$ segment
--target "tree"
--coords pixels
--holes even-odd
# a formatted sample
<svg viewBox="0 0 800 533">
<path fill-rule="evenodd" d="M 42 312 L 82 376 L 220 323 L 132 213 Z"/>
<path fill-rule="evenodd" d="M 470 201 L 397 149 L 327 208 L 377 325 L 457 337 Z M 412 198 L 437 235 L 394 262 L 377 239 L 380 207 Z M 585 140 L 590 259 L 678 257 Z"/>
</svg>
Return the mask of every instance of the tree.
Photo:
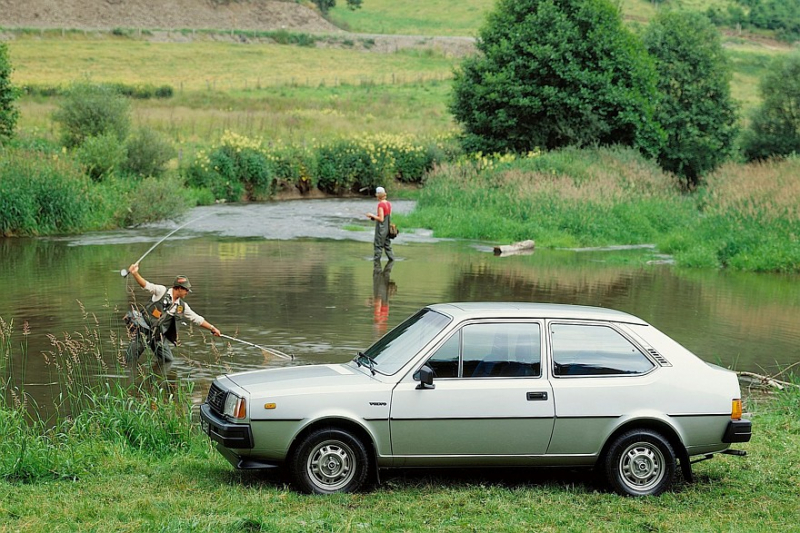
<svg viewBox="0 0 800 533">
<path fill-rule="evenodd" d="M 323 14 L 327 14 L 336 4 L 336 0 L 314 0 L 314 2 Z M 352 10 L 358 9 L 361 7 L 363 0 L 346 0 L 347 7 Z"/>
<path fill-rule="evenodd" d="M 65 146 L 71 148 L 81 145 L 88 138 L 112 134 L 119 142 L 123 142 L 127 136 L 130 127 L 129 104 L 128 100 L 113 89 L 106 86 L 83 83 L 76 83 L 71 87 L 60 106 L 53 115 L 53 119 L 61 125 L 62 131 L 62 141 Z"/>
<path fill-rule="evenodd" d="M 657 157 L 661 167 L 684 178 L 689 189 L 696 186 L 701 176 L 717 167 L 732 154 L 735 148 L 734 144 L 738 131 L 736 106 L 730 92 L 731 70 L 718 33 L 707 18 L 697 13 L 661 11 L 651 22 L 644 36 L 645 45 L 656 63 L 660 96 L 656 112 L 656 118 L 667 135 L 667 140 Z"/>
<path fill-rule="evenodd" d="M 0 42 L 0 144 L 5 139 L 12 137 L 19 114 L 19 112 L 15 105 L 15 101 L 18 95 L 16 88 L 12 85 L 10 80 L 12 69 L 7 50 L 7 44 Z"/>
<path fill-rule="evenodd" d="M 640 40 L 623 27 L 619 10 L 609 0 L 499 0 L 480 31 L 477 46 L 479 54 L 465 60 L 455 74 L 451 112 L 464 129 L 463 142 L 465 150 L 489 152 L 526 152 L 537 148 L 552 149 L 572 145 L 576 146 L 621 144 L 638 148 L 647 155 L 656 155 L 664 135 L 652 119 L 656 94 L 655 69 Z"/>
<path fill-rule="evenodd" d="M 768 74 L 760 81 L 760 93 L 763 100 L 761 104 L 752 115 L 749 129 L 744 133 L 743 150 L 745 157 L 749 160 L 765 159 L 774 156 L 784 156 L 800 152 L 800 53 L 795 52 L 787 56 L 776 57 L 770 65 Z"/>
</svg>

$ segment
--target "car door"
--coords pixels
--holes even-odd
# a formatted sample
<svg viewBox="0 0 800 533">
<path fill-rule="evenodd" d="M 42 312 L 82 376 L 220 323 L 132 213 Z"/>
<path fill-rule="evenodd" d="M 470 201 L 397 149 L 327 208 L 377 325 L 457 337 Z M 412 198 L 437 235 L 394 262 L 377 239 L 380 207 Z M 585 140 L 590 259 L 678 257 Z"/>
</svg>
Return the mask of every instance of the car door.
<svg viewBox="0 0 800 533">
<path fill-rule="evenodd" d="M 618 424 L 621 417 L 640 413 L 649 417 L 653 412 L 653 399 L 663 396 L 656 371 L 657 367 L 634 342 L 611 324 L 552 321 L 548 325 L 551 354 L 552 386 L 556 404 L 556 421 L 547 455 L 579 455 L 594 456 L 601 450 L 606 438 Z"/>
<path fill-rule="evenodd" d="M 551 387 L 541 372 L 542 350 L 542 324 L 534 321 L 472 322 L 462 326 L 435 350 L 425 363 L 435 371 L 433 387 L 419 388 L 420 382 L 409 377 L 398 384 L 393 393 L 390 414 L 392 450 L 398 465 L 426 464 L 424 457 L 436 457 L 435 464 L 447 464 L 448 457 L 456 464 L 463 461 L 464 456 L 497 456 L 540 455 L 546 452 L 553 426 L 554 406 Z"/>
</svg>

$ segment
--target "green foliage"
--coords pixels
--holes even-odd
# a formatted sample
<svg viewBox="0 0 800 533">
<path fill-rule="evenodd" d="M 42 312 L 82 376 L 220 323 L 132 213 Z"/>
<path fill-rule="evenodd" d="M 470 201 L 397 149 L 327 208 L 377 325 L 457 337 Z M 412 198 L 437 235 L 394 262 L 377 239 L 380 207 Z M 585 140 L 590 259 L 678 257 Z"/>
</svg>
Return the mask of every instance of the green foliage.
<svg viewBox="0 0 800 533">
<path fill-rule="evenodd" d="M 20 111 L 16 108 L 15 101 L 18 95 L 18 91 L 11 83 L 11 77 L 12 67 L 8 55 L 8 46 L 4 43 L 0 41 L 0 144 L 13 135 L 14 130 Z"/>
<path fill-rule="evenodd" d="M 156 86 L 148 84 L 131 85 L 122 83 L 101 83 L 97 85 L 107 88 L 129 98 L 144 100 L 149 99 L 164 99 L 171 98 L 174 94 L 173 86 L 167 85 Z M 62 96 L 69 94 L 70 88 L 65 89 L 59 85 L 30 84 L 21 86 L 20 90 L 24 95 L 45 97 Z"/>
<path fill-rule="evenodd" d="M 260 145 L 260 141 L 255 141 L 231 132 L 226 132 L 221 141 L 221 145 L 212 149 L 210 153 L 201 152 L 187 171 L 187 181 L 190 186 L 211 189 L 216 199 L 236 202 L 246 200 L 265 200 L 275 193 L 276 184 L 275 174 L 272 162 Z"/>
<path fill-rule="evenodd" d="M 110 87 L 85 83 L 77 83 L 72 85 L 57 110 L 53 115 L 53 120 L 61 125 L 61 136 L 63 144 L 69 148 L 78 146 L 90 137 L 96 137 L 106 134 L 114 135 L 121 143 L 127 137 L 130 125 L 129 106 L 128 100 Z"/>
<path fill-rule="evenodd" d="M 357 142 L 347 139 L 343 139 L 321 146 L 317 151 L 317 179 L 318 187 L 324 192 L 332 194 L 340 194 L 358 191 L 360 183 L 368 182 L 372 184 L 382 181 L 382 176 L 374 164 L 368 151 Z"/>
<path fill-rule="evenodd" d="M 75 150 L 75 159 L 86 168 L 86 172 L 94 181 L 100 181 L 113 174 L 119 169 L 126 160 L 127 154 L 126 146 L 120 142 L 116 136 L 110 133 L 87 137 Z"/>
<path fill-rule="evenodd" d="M 332 8 L 336 6 L 336 0 L 312 0 L 317 6 L 323 14 L 327 14 L 330 10 Z M 347 7 L 352 10 L 359 9 L 364 1 L 362 0 L 346 0 Z"/>
<path fill-rule="evenodd" d="M 406 225 L 434 228 L 436 236 L 481 239 L 513 242 L 535 237 L 538 246 L 580 246 L 614 244 L 636 244 L 652 242 L 663 232 L 685 228 L 695 217 L 694 202 L 679 195 L 676 181 L 632 149 L 610 149 L 580 150 L 570 148 L 522 158 L 503 157 L 499 159 L 479 157 L 465 159 L 454 165 L 445 165 L 430 176 L 420 194 L 417 209 L 406 219 Z"/>
<path fill-rule="evenodd" d="M 571 145 L 580 146 L 620 144 L 635 147 L 650 155 L 657 153 L 664 136 L 653 119 L 656 77 L 654 68 L 640 41 L 623 26 L 618 9 L 608 0 L 499 0 L 481 30 L 478 45 L 481 54 L 468 58 L 456 72 L 453 86 L 454 98 L 449 108 L 465 131 L 464 146 L 467 151 L 524 153 L 539 148 L 548 150 Z"/>
<path fill-rule="evenodd" d="M 658 73 L 658 88 L 661 93 L 655 116 L 668 138 L 657 156 L 662 168 L 685 178 L 689 188 L 695 187 L 701 176 L 717 167 L 733 153 L 735 139 L 738 133 L 736 107 L 730 93 L 730 68 L 717 31 L 704 16 L 695 13 L 662 11 L 650 23 L 643 39 L 648 51 L 655 60 Z"/>
<path fill-rule="evenodd" d="M 121 168 L 127 173 L 143 177 L 150 176 L 162 176 L 166 170 L 168 164 L 176 155 L 176 151 L 171 142 L 163 135 L 149 128 L 142 127 L 126 140 L 127 156 Z"/>
<path fill-rule="evenodd" d="M 304 194 L 317 187 L 316 161 L 313 153 L 307 147 L 288 146 L 284 147 L 277 147 L 269 156 L 274 170 L 277 186 L 282 188 L 293 187 Z"/>
<path fill-rule="evenodd" d="M 10 149 L 0 150 L 0 236 L 32 235 L 73 232 L 82 229 L 89 215 L 92 205 L 89 180 L 72 161 L 61 157 L 30 150 Z"/>
<path fill-rule="evenodd" d="M 748 22 L 753 26 L 757 28 L 776 30 L 778 36 L 783 39 L 791 41 L 800 38 L 800 0 L 759 0 L 752 3 L 748 18 Z"/>
<path fill-rule="evenodd" d="M 774 156 L 785 156 L 800 152 L 800 115 L 797 111 L 800 107 L 800 53 L 795 52 L 787 56 L 776 57 L 771 64 L 767 75 L 760 82 L 760 93 L 763 101 L 759 108 L 752 115 L 749 129 L 745 133 L 743 143 L 743 151 L 747 160 L 765 159 Z"/>
<path fill-rule="evenodd" d="M 337 194 L 353 192 L 358 192 L 363 189 L 373 189 L 392 178 L 394 170 L 394 159 L 386 143 L 363 139 L 341 139 L 317 148 L 317 181 L 319 189 L 326 193 Z"/>
<path fill-rule="evenodd" d="M 165 219 L 177 218 L 188 209 L 188 201 L 183 189 L 183 184 L 180 179 L 176 177 L 162 178 L 148 177 L 137 183 L 135 188 L 128 192 L 127 196 L 128 200 L 126 205 L 119 207 L 126 207 L 118 211 L 118 220 L 121 226 L 134 226 Z"/>
</svg>

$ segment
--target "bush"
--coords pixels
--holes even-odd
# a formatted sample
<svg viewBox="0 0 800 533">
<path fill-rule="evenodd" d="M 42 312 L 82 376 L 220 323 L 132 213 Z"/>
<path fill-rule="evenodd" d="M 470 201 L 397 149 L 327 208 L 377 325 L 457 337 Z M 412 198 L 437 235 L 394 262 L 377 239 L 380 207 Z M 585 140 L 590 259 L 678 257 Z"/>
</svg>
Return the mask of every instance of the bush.
<svg viewBox="0 0 800 533">
<path fill-rule="evenodd" d="M 176 151 L 171 142 L 159 133 L 149 128 L 140 128 L 126 141 L 127 155 L 122 167 L 125 172 L 143 177 L 150 176 L 161 176 L 166 171 L 168 163 L 176 156 Z"/>
<path fill-rule="evenodd" d="M 276 149 L 269 157 L 271 161 L 277 183 L 277 186 L 289 186 L 297 188 L 302 194 L 306 194 L 312 189 L 317 187 L 316 161 L 312 153 L 304 147 L 289 146 Z"/>
<path fill-rule="evenodd" d="M 324 192 L 334 194 L 357 192 L 363 188 L 369 188 L 373 189 L 391 177 L 392 164 L 388 164 L 391 157 L 387 150 L 383 147 L 350 139 L 342 139 L 320 147 L 317 152 L 318 187 Z"/>
<path fill-rule="evenodd" d="M 0 152 L 0 236 L 33 235 L 53 233 L 66 233 L 82 229 L 88 218 L 92 205 L 90 193 L 90 181 L 72 161 L 30 150 L 8 149 Z"/>
<path fill-rule="evenodd" d="M 86 138 L 81 145 L 75 149 L 75 159 L 84 166 L 88 175 L 95 181 L 101 181 L 112 174 L 122 166 L 126 159 L 127 154 L 125 145 L 121 144 L 117 137 L 112 134 L 105 134 Z"/>
<path fill-rule="evenodd" d="M 85 139 L 109 134 L 115 136 L 121 143 L 127 137 L 130 125 L 129 106 L 128 100 L 109 87 L 84 83 L 78 83 L 71 86 L 59 107 L 53 115 L 53 120 L 62 126 L 61 137 L 63 144 L 69 148 L 81 145 Z"/>
<path fill-rule="evenodd" d="M 10 80 L 12 68 L 8 58 L 7 45 L 0 41 L 0 143 L 12 136 L 19 115 L 19 111 L 15 105 L 15 101 L 18 95 L 18 91 L 12 86 Z"/>
<path fill-rule="evenodd" d="M 188 199 L 181 181 L 178 177 L 166 178 L 160 178 L 147 177 L 140 182 L 127 194 L 128 200 L 126 208 L 120 211 L 119 223 L 124 226 L 135 226 L 168 218 L 176 218 L 188 209 Z"/>
<path fill-rule="evenodd" d="M 768 73 L 760 82 L 760 92 L 763 102 L 752 114 L 750 128 L 745 133 L 743 141 L 743 152 L 748 161 L 767 159 L 774 156 L 787 156 L 794 153 L 800 153 L 800 114 L 796 113 L 800 106 L 800 53 L 795 52 L 789 55 L 777 57 L 770 65 Z"/>
</svg>

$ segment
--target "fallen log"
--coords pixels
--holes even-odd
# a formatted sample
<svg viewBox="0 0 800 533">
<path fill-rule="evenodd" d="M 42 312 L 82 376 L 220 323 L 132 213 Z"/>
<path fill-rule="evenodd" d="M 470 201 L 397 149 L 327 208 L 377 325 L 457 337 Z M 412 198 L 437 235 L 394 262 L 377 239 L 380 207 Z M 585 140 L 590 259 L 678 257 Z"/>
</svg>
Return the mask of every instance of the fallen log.
<svg viewBox="0 0 800 533">
<path fill-rule="evenodd" d="M 531 240 L 526 240 L 506 245 L 495 246 L 493 249 L 496 256 L 503 255 L 511 255 L 527 251 L 532 251 L 535 246 L 535 241 Z"/>
</svg>

